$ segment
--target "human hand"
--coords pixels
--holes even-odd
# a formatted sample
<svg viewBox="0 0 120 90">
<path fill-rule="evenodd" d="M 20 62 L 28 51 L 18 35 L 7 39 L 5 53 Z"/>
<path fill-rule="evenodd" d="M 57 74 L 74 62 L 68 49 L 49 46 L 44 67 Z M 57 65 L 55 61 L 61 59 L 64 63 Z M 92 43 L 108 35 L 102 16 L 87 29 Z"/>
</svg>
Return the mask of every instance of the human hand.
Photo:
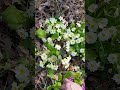
<svg viewBox="0 0 120 90">
<path fill-rule="evenodd" d="M 65 79 L 62 86 L 62 90 L 82 90 L 82 87 L 78 84 L 71 81 L 67 79 Z"/>
</svg>

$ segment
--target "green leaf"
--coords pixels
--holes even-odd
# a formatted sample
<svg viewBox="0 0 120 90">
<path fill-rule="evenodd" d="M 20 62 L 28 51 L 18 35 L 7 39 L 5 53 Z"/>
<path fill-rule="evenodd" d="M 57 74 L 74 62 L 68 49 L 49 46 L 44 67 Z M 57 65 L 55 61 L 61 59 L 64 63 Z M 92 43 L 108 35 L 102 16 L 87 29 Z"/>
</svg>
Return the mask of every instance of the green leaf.
<svg viewBox="0 0 120 90">
<path fill-rule="evenodd" d="M 74 28 L 75 27 L 75 23 L 73 21 L 70 25 L 70 28 Z"/>
<path fill-rule="evenodd" d="M 36 31 L 36 35 L 39 37 L 37 38 L 44 38 L 46 36 L 46 32 L 40 28 Z"/>
<path fill-rule="evenodd" d="M 93 49 L 86 49 L 86 59 L 89 60 L 94 60 L 98 57 L 96 53 Z"/>
<path fill-rule="evenodd" d="M 69 78 L 73 76 L 73 73 L 70 71 L 66 72 L 66 74 L 64 76 L 64 78 Z"/>
<path fill-rule="evenodd" d="M 58 81 L 62 81 L 62 74 L 60 72 L 58 75 Z"/>
<path fill-rule="evenodd" d="M 51 52 L 51 54 L 53 54 L 57 56 L 59 55 L 59 51 L 55 48 L 53 47 L 55 46 L 50 45 L 52 44 L 46 43 L 45 44 L 47 47 Z"/>
<path fill-rule="evenodd" d="M 51 38 L 54 40 L 58 38 L 59 37 L 59 33 L 54 33 L 56 34 L 53 34 Z"/>
<path fill-rule="evenodd" d="M 9 27 L 12 29 L 17 29 L 23 27 L 26 21 L 25 13 L 23 11 L 19 10 L 13 5 L 12 5 L 8 7 L 2 14 L 3 19 L 7 22 Z"/>
<path fill-rule="evenodd" d="M 35 52 L 34 47 L 35 49 L 35 44 L 34 44 L 32 39 L 30 38 L 26 38 L 26 39 L 22 41 L 22 44 L 25 48 L 30 50 L 33 55 L 34 55 Z"/>
</svg>

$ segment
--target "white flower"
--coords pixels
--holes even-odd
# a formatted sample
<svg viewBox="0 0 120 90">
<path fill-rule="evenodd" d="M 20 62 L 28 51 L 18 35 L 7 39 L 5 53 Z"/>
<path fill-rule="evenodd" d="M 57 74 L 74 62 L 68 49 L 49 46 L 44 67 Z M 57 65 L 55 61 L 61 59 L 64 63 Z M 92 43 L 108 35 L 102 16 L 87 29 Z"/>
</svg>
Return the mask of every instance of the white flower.
<svg viewBox="0 0 120 90">
<path fill-rule="evenodd" d="M 57 32 L 60 33 L 61 33 L 61 29 L 57 29 Z"/>
<path fill-rule="evenodd" d="M 66 25 L 64 24 L 62 24 L 61 27 L 62 29 L 66 29 Z"/>
<path fill-rule="evenodd" d="M 107 26 L 108 22 L 109 21 L 105 18 L 102 18 L 98 20 L 98 22 L 99 28 L 103 28 Z"/>
<path fill-rule="evenodd" d="M 118 55 L 116 54 L 111 53 L 110 55 L 109 53 L 109 56 L 107 58 L 109 62 L 113 64 L 117 62 L 118 60 Z"/>
<path fill-rule="evenodd" d="M 96 42 L 97 38 L 97 34 L 92 32 L 87 32 L 86 35 L 86 41 L 88 44 L 92 44 Z"/>
<path fill-rule="evenodd" d="M 80 53 L 84 53 L 85 49 L 80 49 Z"/>
<path fill-rule="evenodd" d="M 49 24 L 47 23 L 51 22 L 47 19 L 46 18 L 45 24 Z"/>
<path fill-rule="evenodd" d="M 85 57 L 84 57 L 82 59 L 85 63 Z"/>
<path fill-rule="evenodd" d="M 81 24 L 78 22 L 76 23 L 78 27 L 81 27 Z"/>
<path fill-rule="evenodd" d="M 58 50 L 62 49 L 61 48 L 61 46 L 57 44 L 56 43 L 55 48 Z"/>
<path fill-rule="evenodd" d="M 45 42 L 47 41 L 46 38 L 42 38 L 42 41 Z"/>
<path fill-rule="evenodd" d="M 98 5 L 97 4 L 93 4 L 89 6 L 88 9 L 89 11 L 93 13 L 94 12 L 95 12 L 98 7 Z"/>
<path fill-rule="evenodd" d="M 69 35 L 68 33 L 64 33 L 63 38 L 66 39 L 70 36 Z"/>
<path fill-rule="evenodd" d="M 48 26 L 46 31 L 48 32 L 46 33 L 50 33 L 52 29 L 52 26 Z"/>
<path fill-rule="evenodd" d="M 66 50 L 68 53 L 70 49 L 70 45 L 67 41 L 66 46 Z"/>
<path fill-rule="evenodd" d="M 81 70 L 80 69 L 80 67 L 78 66 L 74 66 L 74 70 L 77 71 Z"/>
<path fill-rule="evenodd" d="M 81 39 L 79 37 L 77 40 L 76 38 L 76 43 L 81 43 Z"/>
<path fill-rule="evenodd" d="M 87 27 L 92 21 L 93 23 L 93 17 L 89 16 L 90 15 L 86 15 L 85 19 L 86 25 Z"/>
<path fill-rule="evenodd" d="M 110 34 L 108 34 L 108 30 L 102 30 L 98 35 L 99 40 L 101 41 L 105 41 L 109 39 L 110 38 Z"/>
<path fill-rule="evenodd" d="M 62 37 L 60 36 L 56 39 L 59 41 L 60 41 Z"/>
<path fill-rule="evenodd" d="M 72 28 L 73 33 L 76 29 L 77 28 Z"/>
<path fill-rule="evenodd" d="M 56 65 L 54 65 L 54 70 L 58 70 L 58 66 Z"/>
<path fill-rule="evenodd" d="M 60 21 L 63 21 L 64 20 L 62 16 L 59 17 Z"/>
<path fill-rule="evenodd" d="M 54 26 L 58 29 L 62 26 L 60 24 L 56 24 L 56 26 Z"/>
<path fill-rule="evenodd" d="M 64 65 L 65 67 L 66 70 L 68 68 L 70 64 L 68 63 L 67 63 Z"/>
<path fill-rule="evenodd" d="M 70 43 L 73 45 L 75 44 L 75 40 L 73 39 L 69 41 L 71 42 Z"/>
<path fill-rule="evenodd" d="M 76 56 L 77 54 L 77 52 L 71 52 L 72 57 L 73 56 Z"/>
<path fill-rule="evenodd" d="M 53 28 L 50 32 L 50 34 L 55 34 L 56 32 L 55 28 L 54 30 Z"/>
<path fill-rule="evenodd" d="M 55 18 L 50 18 L 50 22 L 54 25 L 57 21 Z"/>
<path fill-rule="evenodd" d="M 25 81 L 29 75 L 29 71 L 24 65 L 20 64 L 19 66 L 15 67 L 15 71 L 16 75 L 15 75 L 17 79 L 21 82 Z"/>
<path fill-rule="evenodd" d="M 87 67 L 91 72 L 94 72 L 99 68 L 100 64 L 99 62 L 93 61 L 89 61 Z"/>
<path fill-rule="evenodd" d="M 57 59 L 58 58 L 54 55 L 52 55 L 49 59 L 48 57 L 48 61 L 51 62 L 55 62 Z"/>
<path fill-rule="evenodd" d="M 43 68 L 44 68 L 44 64 L 46 64 L 44 62 L 40 61 L 39 66 Z"/>
<path fill-rule="evenodd" d="M 116 83 L 119 84 L 120 84 L 120 74 L 115 74 L 113 77 L 113 81 L 114 79 Z"/>
<path fill-rule="evenodd" d="M 46 53 L 42 53 L 41 56 L 41 57 L 42 60 L 46 60 L 47 58 L 47 57 Z"/>
<path fill-rule="evenodd" d="M 52 63 L 50 64 L 49 64 L 45 67 L 50 68 L 53 70 L 57 70 L 58 68 L 58 66 L 57 65 L 53 65 Z"/>
<path fill-rule="evenodd" d="M 28 38 L 28 33 L 24 30 L 26 29 L 21 28 L 17 30 L 17 31 L 18 34 L 21 38 L 26 39 L 27 36 Z"/>
<path fill-rule="evenodd" d="M 98 28 L 98 25 L 95 20 L 92 20 L 88 26 L 88 30 L 91 32 L 96 32 Z"/>
<path fill-rule="evenodd" d="M 79 38 L 80 36 L 80 34 L 76 34 L 75 37 L 75 38 Z"/>
<path fill-rule="evenodd" d="M 115 35 L 117 31 L 116 27 L 112 26 L 109 28 L 108 29 L 109 34 L 108 32 L 108 34 L 113 35 Z"/>
<path fill-rule="evenodd" d="M 71 59 L 70 55 L 69 57 L 62 59 L 62 61 L 61 61 L 63 65 L 67 64 L 67 62 L 68 64 Z"/>
<path fill-rule="evenodd" d="M 54 45 L 52 38 L 48 37 L 47 39 L 48 43 L 52 45 L 53 47 Z"/>
</svg>

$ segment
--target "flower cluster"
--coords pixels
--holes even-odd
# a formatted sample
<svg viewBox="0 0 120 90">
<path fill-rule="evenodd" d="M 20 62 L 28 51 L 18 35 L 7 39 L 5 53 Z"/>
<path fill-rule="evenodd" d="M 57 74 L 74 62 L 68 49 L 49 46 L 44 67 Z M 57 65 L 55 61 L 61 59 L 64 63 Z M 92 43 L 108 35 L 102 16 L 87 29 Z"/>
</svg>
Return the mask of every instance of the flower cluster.
<svg viewBox="0 0 120 90">
<path fill-rule="evenodd" d="M 39 56 L 41 57 L 40 66 L 44 68 L 45 66 L 45 64 L 47 68 L 52 68 L 50 69 L 56 70 L 60 67 L 57 67 L 61 64 L 63 65 L 66 70 L 68 68 L 70 64 L 70 60 L 72 60 L 72 57 L 80 57 L 84 62 L 85 58 L 85 31 L 84 22 L 80 22 L 80 21 L 76 23 L 77 24 L 72 23 L 69 25 L 67 21 L 62 17 L 57 18 L 59 19 L 53 18 L 48 19 L 45 21 L 46 27 L 43 31 L 41 28 L 36 31 L 36 35 L 42 40 L 44 44 L 43 45 L 44 48 L 43 49 L 39 51 Z M 46 64 L 47 63 L 47 66 Z"/>
<path fill-rule="evenodd" d="M 116 50 L 116 46 L 120 47 L 119 46 L 119 43 L 120 39 L 118 38 L 120 38 L 118 34 L 119 33 L 118 29 L 118 23 L 113 23 L 115 22 L 111 20 L 114 18 L 114 20 L 119 16 L 118 9 L 117 11 L 117 6 L 113 9 L 116 9 L 111 13 L 107 13 L 110 11 L 110 12 L 113 10 L 108 10 L 107 8 L 111 8 L 110 7 L 110 4 L 111 0 L 104 0 L 101 2 L 103 6 L 108 5 L 109 5 L 106 9 L 104 9 L 102 14 L 99 14 L 103 11 L 99 9 L 102 9 L 100 4 L 90 4 L 87 10 L 86 21 L 86 38 L 85 36 L 86 44 L 86 50 L 87 56 L 86 54 L 87 69 L 91 71 L 92 72 L 94 72 L 98 70 L 105 72 L 106 72 L 106 69 L 110 74 L 114 73 L 113 77 L 110 78 L 114 80 L 118 84 L 120 84 L 120 66 L 119 68 L 120 64 L 119 58 L 120 60 L 120 55 L 119 50 Z M 110 68 L 109 66 L 110 64 Z M 116 72 L 113 72 L 114 71 Z"/>
</svg>

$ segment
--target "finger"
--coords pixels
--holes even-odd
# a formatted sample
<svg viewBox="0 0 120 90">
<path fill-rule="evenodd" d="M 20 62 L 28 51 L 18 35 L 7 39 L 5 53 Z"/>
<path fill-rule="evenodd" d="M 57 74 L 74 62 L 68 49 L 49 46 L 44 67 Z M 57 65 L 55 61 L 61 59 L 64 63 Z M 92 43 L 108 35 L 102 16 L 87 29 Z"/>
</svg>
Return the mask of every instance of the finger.
<svg viewBox="0 0 120 90">
<path fill-rule="evenodd" d="M 65 78 L 63 83 L 65 84 L 69 82 L 70 82 L 70 80 Z"/>
<path fill-rule="evenodd" d="M 61 89 L 64 90 L 66 90 L 66 86 L 67 85 L 63 84 Z"/>
</svg>

